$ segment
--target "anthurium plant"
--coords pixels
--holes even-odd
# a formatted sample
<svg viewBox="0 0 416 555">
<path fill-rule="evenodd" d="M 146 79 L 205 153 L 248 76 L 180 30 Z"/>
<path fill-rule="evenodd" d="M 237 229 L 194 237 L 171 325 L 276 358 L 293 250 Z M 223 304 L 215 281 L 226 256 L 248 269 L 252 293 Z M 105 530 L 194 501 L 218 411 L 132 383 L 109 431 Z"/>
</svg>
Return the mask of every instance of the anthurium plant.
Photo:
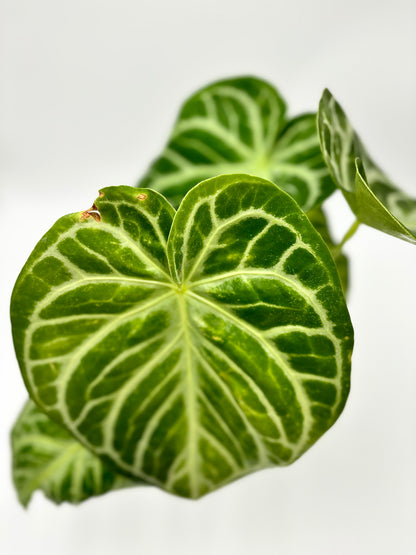
<svg viewBox="0 0 416 555">
<path fill-rule="evenodd" d="M 332 426 L 343 410 L 349 393 L 353 331 L 345 300 L 348 283 L 348 263 L 341 248 L 362 223 L 411 242 L 416 242 L 416 202 L 400 191 L 373 162 L 343 111 L 328 90 L 323 93 L 318 113 L 287 117 L 285 101 L 271 85 L 257 78 L 245 77 L 216 82 L 197 92 L 184 103 L 165 148 L 135 187 L 119 186 L 103 188 L 89 209 L 61 217 L 38 243 L 17 279 L 11 302 L 12 331 L 19 365 L 30 397 L 12 429 L 13 477 L 20 501 L 26 506 L 37 488 L 53 501 L 77 503 L 116 488 L 152 485 L 179 496 L 196 499 L 256 470 L 293 463 Z M 321 204 L 339 187 L 357 218 L 339 245 L 332 240 Z"/>
</svg>

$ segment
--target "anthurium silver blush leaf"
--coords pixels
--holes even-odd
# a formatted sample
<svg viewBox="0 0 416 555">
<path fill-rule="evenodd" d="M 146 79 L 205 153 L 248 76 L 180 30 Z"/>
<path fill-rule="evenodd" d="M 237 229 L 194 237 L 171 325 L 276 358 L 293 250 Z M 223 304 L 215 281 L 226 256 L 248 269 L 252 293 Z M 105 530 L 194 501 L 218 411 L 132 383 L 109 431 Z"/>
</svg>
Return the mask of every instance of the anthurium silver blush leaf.
<svg viewBox="0 0 416 555">
<path fill-rule="evenodd" d="M 353 128 L 340 105 L 328 90 L 325 90 L 321 98 L 318 115 L 318 125 L 322 154 L 334 180 L 342 191 L 352 210 L 360 222 L 412 243 L 416 243 L 416 201 L 397 188 L 375 163 L 369 155 L 361 140 Z"/>
<path fill-rule="evenodd" d="M 139 187 L 149 187 L 163 193 L 177 207 L 187 191 L 202 180 L 222 174 L 247 173 L 265 178 L 274 182 L 295 198 L 303 210 L 307 211 L 319 204 L 332 193 L 335 188 L 321 155 L 316 126 L 316 114 L 308 114 L 289 119 L 286 113 L 286 104 L 275 88 L 265 81 L 251 77 L 242 77 L 215 82 L 201 89 L 187 100 L 180 111 L 167 145 L 139 183 Z"/>
<path fill-rule="evenodd" d="M 11 434 L 13 462 L 13 479 L 20 502 L 26 507 L 34 492 L 39 489 L 50 499 L 56 503 L 68 502 L 77 504 L 93 496 L 100 495 L 109 491 L 125 487 L 138 485 L 144 483 L 134 481 L 113 471 L 78 441 L 65 429 L 53 421 L 45 414 L 39 410 L 33 401 L 28 399 L 14 426 Z"/>
<path fill-rule="evenodd" d="M 210 179 L 194 187 L 186 196 L 176 213 L 166 199 L 153 190 L 124 187 L 103 188 L 90 211 L 62 217 L 38 244 L 21 273 L 13 293 L 11 310 L 15 347 L 27 388 L 42 410 L 65 427 L 91 451 L 132 476 L 184 497 L 197 498 L 255 470 L 293 462 L 333 424 L 344 407 L 348 393 L 353 332 L 336 269 L 327 247 L 293 199 L 271 182 L 243 174 Z"/>
</svg>

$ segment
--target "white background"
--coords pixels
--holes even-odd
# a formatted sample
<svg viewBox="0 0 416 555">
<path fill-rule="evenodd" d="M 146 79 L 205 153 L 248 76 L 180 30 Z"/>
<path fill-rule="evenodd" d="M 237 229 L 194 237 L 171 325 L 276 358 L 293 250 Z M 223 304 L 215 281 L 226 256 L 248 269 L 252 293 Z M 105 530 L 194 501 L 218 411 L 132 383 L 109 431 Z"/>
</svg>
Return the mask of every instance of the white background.
<svg viewBox="0 0 416 555">
<path fill-rule="evenodd" d="M 346 248 L 352 259 L 352 283 L 349 304 L 356 335 L 350 399 L 338 423 L 293 467 L 259 472 L 196 502 L 179 499 L 152 488 L 126 490 L 89 501 L 78 507 L 54 505 L 36 493 L 27 512 L 19 505 L 11 484 L 9 430 L 26 397 L 13 351 L 7 310 L 13 283 L 37 240 L 61 215 L 88 208 L 102 185 L 133 184 L 164 143 L 180 103 L 193 90 L 217 78 L 251 73 L 272 81 L 288 100 L 292 114 L 316 109 L 322 89 L 327 85 L 343 105 L 375 158 L 401 186 L 416 197 L 415 165 L 416 93 L 416 2 L 410 1 L 271 1 L 124 0 L 1 0 L 0 32 L 1 252 L 0 517 L 0 552 L 4 555 L 29 553 L 46 555 L 123 554 L 282 554 L 287 555 L 416 554 L 416 371 L 415 354 L 416 306 L 416 247 L 363 226 Z M 328 204 L 338 238 L 352 221 L 350 211 L 338 194 Z"/>
</svg>

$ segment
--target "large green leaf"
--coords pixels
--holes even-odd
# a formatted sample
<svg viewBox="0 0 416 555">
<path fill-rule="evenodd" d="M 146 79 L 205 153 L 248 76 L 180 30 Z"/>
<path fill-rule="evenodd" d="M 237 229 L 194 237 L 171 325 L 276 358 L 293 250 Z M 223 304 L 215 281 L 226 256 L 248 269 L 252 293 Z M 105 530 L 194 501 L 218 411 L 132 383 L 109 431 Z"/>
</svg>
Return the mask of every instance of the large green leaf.
<svg viewBox="0 0 416 555">
<path fill-rule="evenodd" d="M 372 160 L 339 104 L 328 90 L 325 90 L 321 99 L 318 114 L 318 128 L 323 156 L 334 180 L 342 191 L 351 208 L 360 222 L 410 242 L 416 243 L 416 201 L 397 188 Z"/>
<path fill-rule="evenodd" d="M 38 409 L 33 402 L 28 401 L 13 429 L 12 436 L 13 458 L 13 473 L 15 485 L 21 502 L 25 505 L 29 502 L 32 492 L 36 489 L 43 489 L 48 497 L 58 503 L 65 501 L 76 503 L 84 500 L 89 497 L 122 487 L 137 487 L 142 482 L 131 480 L 113 472 L 96 457 L 90 454 L 82 444 Z M 326 217 L 322 209 L 318 207 L 308 213 L 308 218 L 323 238 L 335 261 L 344 292 L 348 290 L 348 259 L 337 247 L 331 237 Z M 79 477 L 77 484 L 82 487 L 74 487 L 72 477 L 74 472 Z M 69 453 L 73 454 L 68 458 Z"/>
<path fill-rule="evenodd" d="M 334 186 L 321 155 L 316 126 L 316 114 L 307 114 L 291 119 L 286 116 L 286 106 L 284 100 L 272 86 L 266 82 L 251 76 L 220 81 L 209 85 L 190 97 L 182 107 L 167 145 L 139 183 L 139 187 L 149 187 L 163 193 L 174 206 L 178 205 L 187 191 L 202 180 L 222 174 L 247 173 L 269 179 L 277 184 L 295 198 L 303 210 L 307 211 L 319 204 L 334 191 Z"/>
<path fill-rule="evenodd" d="M 104 188 L 90 211 L 65 216 L 57 222 L 36 247 L 16 282 L 11 307 L 14 341 L 24 380 L 32 396 L 47 414 L 63 424 L 90 450 L 116 465 L 121 470 L 177 494 L 195 498 L 254 470 L 293 462 L 333 424 L 344 406 L 348 392 L 353 331 L 334 264 L 325 244 L 293 199 L 270 182 L 245 175 L 219 177 L 203 182 L 189 192 L 176 214 L 167 200 L 152 190 L 123 187 Z"/>
<path fill-rule="evenodd" d="M 78 503 L 92 496 L 103 494 L 111 490 L 139 484 L 113 471 L 81 444 L 67 431 L 39 410 L 33 402 L 29 400 L 25 405 L 14 426 L 11 434 L 13 457 L 13 479 L 21 503 L 26 506 L 36 490 L 42 490 L 48 498 L 57 503 L 67 501 L 73 503 Z"/>
</svg>

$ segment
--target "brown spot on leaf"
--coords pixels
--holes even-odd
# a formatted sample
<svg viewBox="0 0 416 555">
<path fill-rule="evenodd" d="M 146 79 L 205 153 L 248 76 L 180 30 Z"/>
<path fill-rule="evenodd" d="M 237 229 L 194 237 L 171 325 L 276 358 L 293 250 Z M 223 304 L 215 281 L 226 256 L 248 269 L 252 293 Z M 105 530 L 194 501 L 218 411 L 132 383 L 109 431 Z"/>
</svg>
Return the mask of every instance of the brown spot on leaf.
<svg viewBox="0 0 416 555">
<path fill-rule="evenodd" d="M 90 214 L 94 219 L 96 222 L 100 222 L 101 220 L 101 216 L 99 212 L 97 211 L 91 211 Z"/>
<path fill-rule="evenodd" d="M 140 193 L 137 197 L 138 200 L 145 200 L 147 197 L 147 195 L 143 193 Z"/>
<path fill-rule="evenodd" d="M 81 215 L 80 221 L 82 221 L 90 217 L 92 217 L 96 222 L 100 222 L 101 220 L 101 216 L 96 205 L 94 203 L 91 208 L 88 209 L 82 212 Z"/>
</svg>

